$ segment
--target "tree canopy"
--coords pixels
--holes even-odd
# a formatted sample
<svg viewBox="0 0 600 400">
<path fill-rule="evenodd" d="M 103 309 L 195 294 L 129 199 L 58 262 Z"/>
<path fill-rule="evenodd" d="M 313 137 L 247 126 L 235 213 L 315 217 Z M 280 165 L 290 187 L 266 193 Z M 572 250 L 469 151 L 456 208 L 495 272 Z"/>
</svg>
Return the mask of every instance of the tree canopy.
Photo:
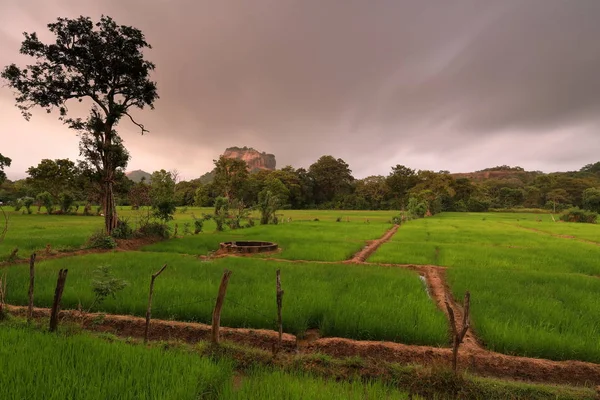
<svg viewBox="0 0 600 400">
<path fill-rule="evenodd" d="M 118 134 L 114 129 L 123 117 L 128 117 L 143 133 L 148 132 L 143 125 L 135 121 L 130 112 L 132 108 L 142 109 L 146 106 L 152 107 L 158 97 L 156 83 L 149 78 L 156 65 L 144 58 L 143 50 L 151 48 L 140 30 L 129 26 L 119 25 L 110 17 L 104 15 L 95 24 L 89 17 L 71 18 L 58 18 L 56 22 L 48 24 L 48 29 L 55 37 L 54 43 L 47 44 L 40 41 L 36 33 L 24 33 L 25 38 L 20 49 L 20 53 L 34 58 L 35 62 L 22 68 L 14 64 L 5 67 L 0 76 L 8 82 L 8 86 L 15 90 L 16 103 L 25 118 L 29 120 L 32 108 L 38 106 L 49 112 L 58 108 L 59 118 L 82 135 L 82 154 L 99 169 L 99 178 L 102 184 L 102 201 L 105 214 L 105 227 L 108 234 L 116 227 L 117 217 L 113 192 L 116 171 L 127 157 Z M 69 116 L 68 101 L 74 99 L 80 101 L 89 100 L 92 104 L 89 116 L 85 119 Z"/>
</svg>

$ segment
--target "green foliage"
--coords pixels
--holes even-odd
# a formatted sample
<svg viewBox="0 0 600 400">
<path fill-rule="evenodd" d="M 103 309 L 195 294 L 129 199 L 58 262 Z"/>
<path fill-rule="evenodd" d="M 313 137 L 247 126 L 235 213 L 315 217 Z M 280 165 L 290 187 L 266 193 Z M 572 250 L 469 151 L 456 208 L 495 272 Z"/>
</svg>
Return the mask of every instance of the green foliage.
<svg viewBox="0 0 600 400">
<path fill-rule="evenodd" d="M 229 220 L 228 222 L 230 229 L 238 229 L 242 228 L 242 220 L 247 219 L 251 211 L 244 204 L 243 200 L 233 200 L 230 203 L 229 211 L 230 210 Z"/>
<path fill-rule="evenodd" d="M 173 219 L 173 215 L 175 214 L 176 210 L 176 203 L 172 200 L 164 200 L 156 203 L 152 206 L 154 207 L 153 215 L 165 223 Z"/>
<path fill-rule="evenodd" d="M 62 213 L 66 214 L 70 212 L 75 200 L 72 194 L 67 192 L 64 192 L 59 195 L 59 199 L 60 209 Z"/>
<path fill-rule="evenodd" d="M 6 167 L 10 167 L 12 161 L 11 159 L 0 154 L 0 186 L 6 179 L 6 175 L 4 171 L 5 166 Z"/>
<path fill-rule="evenodd" d="M 133 229 L 129 223 L 129 220 L 125 218 L 119 218 L 117 222 L 117 226 L 112 232 L 112 237 L 119 239 L 128 239 L 133 237 L 134 233 Z"/>
<path fill-rule="evenodd" d="M 213 185 L 216 191 L 219 195 L 229 199 L 238 198 L 242 197 L 243 191 L 249 176 L 246 162 L 242 160 L 221 156 L 219 159 L 214 161 L 215 167 L 215 175 Z"/>
<path fill-rule="evenodd" d="M 271 223 L 277 224 L 276 212 L 281 205 L 279 198 L 275 195 L 268 189 L 265 189 L 259 193 L 258 198 L 258 209 L 261 215 L 260 223 L 263 225 Z"/>
<path fill-rule="evenodd" d="M 108 235 L 105 231 L 101 230 L 93 234 L 88 240 L 88 247 L 92 248 L 109 249 L 117 248 L 117 244 L 113 237 Z"/>
<path fill-rule="evenodd" d="M 411 196 L 408 201 L 407 208 L 407 214 L 410 219 L 419 218 L 423 218 L 427 212 L 428 206 L 425 201 L 420 201 L 417 197 Z"/>
<path fill-rule="evenodd" d="M 16 104 L 27 120 L 32 116 L 30 109 L 36 105 L 51 113 L 56 108 L 59 112 L 59 119 L 81 134 L 80 151 L 87 163 L 95 169 L 94 180 L 100 185 L 105 210 L 105 228 L 109 234 L 112 230 L 115 217 L 113 186 L 118 168 L 124 168 L 129 156 L 114 128 L 125 115 L 144 133 L 146 129 L 131 117 L 128 109 L 150 107 L 158 97 L 156 83 L 149 79 L 150 74 L 155 68 L 154 64 L 144 59 L 143 50 L 150 47 L 141 31 L 129 26 L 119 25 L 110 17 L 103 15 L 95 25 L 91 19 L 82 16 L 74 19 L 60 18 L 54 23 L 48 24 L 49 31 L 55 38 L 55 43 L 48 44 L 42 43 L 36 33 L 24 33 L 25 38 L 21 46 L 21 54 L 34 58 L 34 63 L 23 68 L 11 63 L 2 71 L 1 76 L 16 93 Z M 68 100 L 91 100 L 92 106 L 87 120 L 69 117 Z"/>
<path fill-rule="evenodd" d="M 35 167 L 31 167 L 27 170 L 28 176 L 27 181 L 37 192 L 47 192 L 51 194 L 53 200 L 61 203 L 60 197 L 61 193 L 67 192 L 72 188 L 78 174 L 78 170 L 74 162 L 67 159 L 58 159 L 54 160 L 44 159 Z"/>
<path fill-rule="evenodd" d="M 587 188 L 583 193 L 583 207 L 588 210 L 600 213 L 600 188 Z"/>
<path fill-rule="evenodd" d="M 161 222 L 153 221 L 148 221 L 140 225 L 140 226 L 134 234 L 141 237 L 156 237 L 166 239 L 170 237 L 170 229 L 169 225 Z"/>
<path fill-rule="evenodd" d="M 588 211 L 577 208 L 579 207 L 575 207 L 569 209 L 563 213 L 560 217 L 561 221 L 569 222 L 592 223 L 592 224 L 596 223 L 598 217 L 598 213 L 593 211 Z"/>
<path fill-rule="evenodd" d="M 116 299 L 116 294 L 129 285 L 127 281 L 114 277 L 109 266 L 99 266 L 93 272 L 94 278 L 91 282 L 93 292 L 95 296 L 93 303 L 93 305 L 101 305 L 107 297 L 111 297 L 112 299 Z"/>
<path fill-rule="evenodd" d="M 351 185 L 354 180 L 348 164 L 340 158 L 336 159 L 332 156 L 326 155 L 321 157 L 309 167 L 309 174 L 314 183 L 314 196 L 317 201 L 322 202 L 327 202 L 332 201 L 337 197 L 351 192 Z"/>
<path fill-rule="evenodd" d="M 216 231 L 223 231 L 226 223 L 229 217 L 229 200 L 225 197 L 216 197 L 215 202 L 214 213 L 212 217 L 216 224 Z"/>
<path fill-rule="evenodd" d="M 31 206 L 32 206 L 35 200 L 31 197 L 23 197 L 21 200 L 21 201 L 27 212 L 27 214 L 32 214 Z"/>
<path fill-rule="evenodd" d="M 54 207 L 52 196 L 49 192 L 43 192 L 37 195 L 37 199 L 46 209 L 47 214 L 52 214 Z"/>
</svg>

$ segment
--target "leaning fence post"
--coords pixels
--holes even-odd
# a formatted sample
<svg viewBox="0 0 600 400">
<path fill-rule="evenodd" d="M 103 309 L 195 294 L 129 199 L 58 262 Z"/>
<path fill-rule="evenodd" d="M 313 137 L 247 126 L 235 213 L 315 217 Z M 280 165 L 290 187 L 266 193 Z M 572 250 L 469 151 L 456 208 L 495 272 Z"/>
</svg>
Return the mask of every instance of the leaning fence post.
<svg viewBox="0 0 600 400">
<path fill-rule="evenodd" d="M 60 303 L 62 296 L 68 271 L 68 269 L 60 269 L 58 276 L 57 285 L 55 291 L 51 314 L 49 330 L 53 332 L 57 329 L 58 323 L 58 316 L 60 309 Z"/>
<path fill-rule="evenodd" d="M 33 317 L 34 294 L 34 267 L 36 256 L 35 252 L 30 255 L 29 272 L 30 272 L 29 289 L 28 294 L 29 302 L 28 304 L 27 317 L 29 323 Z"/>
<path fill-rule="evenodd" d="M 454 313 L 449 303 L 448 297 L 446 298 L 445 303 L 449 316 L 452 331 L 453 341 L 452 367 L 455 374 L 457 371 L 458 351 L 459 347 L 463 340 L 469 328 L 470 324 L 469 316 L 470 310 L 470 294 L 467 290 L 464 297 L 464 310 L 463 315 L 462 328 L 459 333 L 456 322 Z"/>
<path fill-rule="evenodd" d="M 148 339 L 150 322 L 151 316 L 151 309 L 153 292 L 154 282 L 156 278 L 164 271 L 168 264 L 165 264 L 158 272 L 152 274 L 149 292 L 149 296 L 146 314 L 146 319 L 144 337 L 144 343 L 147 343 Z"/>
<path fill-rule="evenodd" d="M 220 322 L 221 312 L 227 288 L 228 283 L 232 272 L 226 269 L 225 269 L 220 285 L 215 305 L 212 316 L 212 334 L 211 338 L 213 344 L 219 344 L 220 337 L 219 336 Z"/>
<path fill-rule="evenodd" d="M 282 300 L 284 292 L 281 288 L 280 270 L 276 270 L 276 296 L 278 312 L 277 316 L 278 318 L 278 352 L 282 347 L 282 336 L 283 332 L 282 321 Z"/>
</svg>

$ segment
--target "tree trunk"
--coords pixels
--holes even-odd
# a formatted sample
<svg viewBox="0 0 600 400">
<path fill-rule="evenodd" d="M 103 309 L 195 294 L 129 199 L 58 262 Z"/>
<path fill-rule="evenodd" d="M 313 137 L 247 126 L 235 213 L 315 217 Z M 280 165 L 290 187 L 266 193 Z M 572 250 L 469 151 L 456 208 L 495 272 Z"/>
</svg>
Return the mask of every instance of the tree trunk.
<svg viewBox="0 0 600 400">
<path fill-rule="evenodd" d="M 110 235 L 117 225 L 117 220 L 118 220 L 114 197 L 113 189 L 115 170 L 112 160 L 111 147 L 112 149 L 112 125 L 107 123 L 105 126 L 103 146 L 102 162 L 104 170 L 103 173 L 103 193 L 102 193 L 104 217 L 105 221 L 105 232 Z"/>
</svg>

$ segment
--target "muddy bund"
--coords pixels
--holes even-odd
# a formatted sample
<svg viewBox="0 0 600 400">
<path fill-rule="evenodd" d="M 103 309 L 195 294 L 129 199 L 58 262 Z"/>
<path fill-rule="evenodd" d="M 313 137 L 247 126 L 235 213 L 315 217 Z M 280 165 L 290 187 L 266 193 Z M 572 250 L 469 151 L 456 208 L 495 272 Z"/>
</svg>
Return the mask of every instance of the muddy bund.
<svg viewBox="0 0 600 400">
<path fill-rule="evenodd" d="M 224 253 L 253 253 L 272 252 L 278 250 L 278 245 L 277 243 L 262 241 L 233 241 L 231 242 L 226 242 L 220 243 L 220 251 Z"/>
</svg>

